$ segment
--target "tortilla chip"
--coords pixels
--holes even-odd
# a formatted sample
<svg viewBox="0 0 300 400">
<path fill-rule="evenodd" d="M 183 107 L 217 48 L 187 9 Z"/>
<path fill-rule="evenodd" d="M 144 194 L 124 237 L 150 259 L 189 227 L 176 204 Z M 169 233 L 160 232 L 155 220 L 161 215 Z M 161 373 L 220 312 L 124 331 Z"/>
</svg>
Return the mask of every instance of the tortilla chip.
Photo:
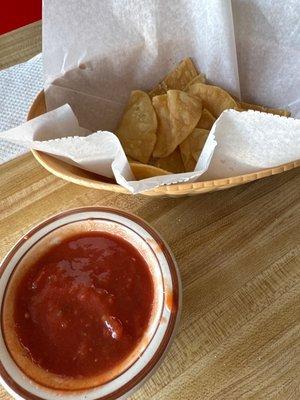
<svg viewBox="0 0 300 400">
<path fill-rule="evenodd" d="M 154 166 L 148 164 L 144 164 L 137 162 L 129 162 L 132 172 L 137 180 L 147 179 L 148 178 L 156 176 L 167 175 L 171 173 L 169 172 Z"/>
<path fill-rule="evenodd" d="M 202 104 L 199 99 L 179 90 L 168 90 L 167 95 L 157 96 L 153 98 L 153 105 L 157 115 L 158 124 L 157 135 L 157 141 L 153 153 L 153 157 L 158 158 L 163 158 L 169 156 L 184 139 L 193 131 L 201 116 L 202 108 Z"/>
<path fill-rule="evenodd" d="M 201 117 L 202 111 L 202 102 L 198 98 L 191 96 L 183 91 L 175 90 L 169 90 L 167 94 L 168 104 L 169 109 L 170 113 L 171 129 L 173 134 L 173 137 L 177 143 L 173 150 L 184 140 L 185 140 L 194 129 Z"/>
<path fill-rule="evenodd" d="M 158 156 L 165 153 L 164 150 L 168 148 L 168 141 L 171 141 L 172 139 L 169 108 L 168 107 L 167 94 L 157 96 L 152 99 L 153 106 L 155 110 L 157 117 L 157 141 L 154 150 L 153 155 L 157 154 Z"/>
<path fill-rule="evenodd" d="M 205 108 L 212 113 L 214 117 L 218 118 L 223 111 L 227 109 L 234 109 L 237 107 L 237 103 L 235 101 L 227 92 L 220 88 L 215 86 L 198 83 L 197 84 L 191 85 L 189 89 L 188 88 L 188 93 L 192 96 L 197 97 L 202 100 L 203 104 L 203 108 Z"/>
<path fill-rule="evenodd" d="M 236 106 L 235 110 L 240 112 L 245 111 L 247 111 L 240 106 L 240 103 L 237 102 L 237 108 Z"/>
<path fill-rule="evenodd" d="M 189 82 L 198 75 L 198 71 L 197 71 L 195 66 L 190 58 L 186 58 L 172 71 L 168 74 L 164 80 L 164 84 L 165 84 L 168 90 L 171 89 L 184 90 L 184 89 Z"/>
<path fill-rule="evenodd" d="M 253 104 L 244 102 L 239 102 L 239 105 L 242 110 L 254 110 L 263 112 L 288 117 L 290 117 L 291 113 L 287 110 L 281 109 L 271 108 L 260 105 Z"/>
<path fill-rule="evenodd" d="M 161 83 L 159 84 L 153 89 L 149 92 L 149 96 L 152 100 L 154 98 L 152 97 L 158 96 L 164 94 L 166 94 L 166 91 Z"/>
<path fill-rule="evenodd" d="M 198 74 L 200 75 L 198 75 L 190 81 L 187 85 L 184 90 L 187 91 L 190 86 L 197 83 L 204 83 L 205 85 L 206 80 L 205 75 L 201 73 Z"/>
<path fill-rule="evenodd" d="M 193 147 L 192 155 L 196 162 L 197 162 L 205 144 L 208 136 L 209 134 L 209 130 L 203 129 L 199 129 L 198 131 L 197 127 L 194 132 L 194 139 L 193 137 L 194 143 L 192 143 Z"/>
<path fill-rule="evenodd" d="M 208 110 L 204 108 L 202 111 L 201 117 L 196 127 L 197 128 L 201 129 L 205 129 L 210 130 L 216 120 L 216 119 Z"/>
<path fill-rule="evenodd" d="M 187 58 L 182 61 L 179 64 L 175 69 L 168 73 L 168 75 L 153 89 L 148 93 L 151 98 L 158 95 L 164 94 L 170 89 L 184 90 L 188 83 L 194 78 L 198 75 L 198 73 L 191 59 Z"/>
<path fill-rule="evenodd" d="M 146 163 L 148 162 L 154 148 L 156 141 L 157 119 L 152 103 L 147 93 L 137 90 L 131 92 L 130 100 L 126 108 L 119 126 L 117 130 L 117 135 L 119 138 L 126 154 L 139 161 Z"/>
<path fill-rule="evenodd" d="M 154 158 L 150 160 L 151 164 L 161 169 L 169 171 L 173 173 L 177 173 L 184 172 L 185 169 L 184 166 L 179 148 L 178 146 L 169 156 L 162 158 Z"/>
<path fill-rule="evenodd" d="M 209 131 L 204 129 L 199 129 L 197 128 L 179 145 L 183 162 L 185 167 L 185 171 L 189 172 L 194 170 L 200 154 L 203 148 L 209 133 Z"/>
</svg>

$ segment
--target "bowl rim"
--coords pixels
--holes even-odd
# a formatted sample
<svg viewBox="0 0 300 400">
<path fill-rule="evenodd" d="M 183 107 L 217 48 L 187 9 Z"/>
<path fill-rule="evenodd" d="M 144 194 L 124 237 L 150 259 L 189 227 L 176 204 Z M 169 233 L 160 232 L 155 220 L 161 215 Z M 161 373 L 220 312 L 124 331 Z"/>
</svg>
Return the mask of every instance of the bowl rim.
<svg viewBox="0 0 300 400">
<path fill-rule="evenodd" d="M 66 210 L 45 219 L 33 227 L 20 238 L 9 251 L 4 258 L 0 267 L 0 281 L 11 260 L 15 254 L 29 238 L 41 229 L 54 222 L 69 215 L 88 212 L 97 212 L 112 213 L 130 220 L 142 227 L 156 242 L 159 246 L 167 262 L 172 281 L 173 289 L 173 297 L 172 310 L 166 331 L 158 347 L 144 367 L 134 376 L 129 381 L 124 383 L 121 387 L 106 395 L 97 398 L 97 400 L 115 400 L 136 390 L 148 376 L 158 367 L 172 342 L 176 332 L 180 318 L 182 301 L 182 290 L 180 276 L 178 267 L 174 257 L 167 244 L 162 238 L 157 231 L 144 220 L 137 216 L 112 207 L 98 206 L 91 206 L 89 207 L 82 207 Z M 6 370 L 1 359 L 0 362 L 0 380 L 14 393 L 26 400 L 44 400 L 44 397 L 37 396 L 19 385 L 14 379 Z M 63 390 L 59 391 L 54 389 L 53 392 L 59 392 L 63 394 L 70 394 L 73 392 Z M 72 391 L 77 394 L 90 390 L 89 389 L 81 391 Z M 3 299 L 0 311 L 2 316 Z M 5 282 L 5 289 L 6 289 L 9 279 Z M 4 290 L 3 298 L 5 294 Z"/>
<path fill-rule="evenodd" d="M 300 159 L 276 166 L 265 168 L 258 171 L 232 177 L 198 182 L 186 182 L 168 185 L 164 185 L 141 193 L 142 195 L 153 196 L 177 196 L 203 193 L 211 191 L 220 190 L 247 183 L 255 180 L 284 172 L 300 166 Z M 67 181 L 87 187 L 97 189 L 114 191 L 120 193 L 132 194 L 130 191 L 116 183 L 110 183 L 101 181 L 97 181 L 86 178 L 70 176 L 66 173 L 61 172 L 50 166 L 44 156 L 43 152 L 31 149 L 32 154 L 39 163 L 52 174 Z M 46 105 L 45 100 L 44 90 L 41 90 L 34 99 L 29 109 L 27 116 L 28 121 L 44 113 L 44 110 L 41 114 L 41 106 L 45 109 Z M 45 155 L 48 157 L 55 158 L 49 155 Z M 59 163 L 64 163 L 60 159 Z"/>
</svg>

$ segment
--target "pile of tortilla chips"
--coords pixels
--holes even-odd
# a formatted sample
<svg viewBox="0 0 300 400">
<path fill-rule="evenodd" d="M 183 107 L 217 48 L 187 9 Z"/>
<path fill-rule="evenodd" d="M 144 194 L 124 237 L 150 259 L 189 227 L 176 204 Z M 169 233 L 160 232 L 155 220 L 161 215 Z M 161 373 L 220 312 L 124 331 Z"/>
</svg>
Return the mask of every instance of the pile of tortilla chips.
<svg viewBox="0 0 300 400">
<path fill-rule="evenodd" d="M 243 111 L 251 109 L 286 116 L 291 115 L 287 110 L 273 109 L 257 105 L 240 102 L 223 89 L 206 83 L 205 76 L 197 71 L 191 59 L 185 59 L 172 71 L 153 89 L 148 93 L 138 90 L 132 92 L 129 101 L 117 130 L 117 134 L 129 160 L 131 168 L 137 180 L 167 174 L 193 171 L 211 128 L 215 121 L 225 109 L 235 109 L 239 111 Z"/>
</svg>

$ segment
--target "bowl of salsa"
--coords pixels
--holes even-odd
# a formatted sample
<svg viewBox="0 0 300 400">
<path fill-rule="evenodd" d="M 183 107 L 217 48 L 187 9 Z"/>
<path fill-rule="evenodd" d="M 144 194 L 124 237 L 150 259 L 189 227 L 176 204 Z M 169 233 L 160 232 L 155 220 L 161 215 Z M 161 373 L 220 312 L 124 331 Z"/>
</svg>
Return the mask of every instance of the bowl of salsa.
<svg viewBox="0 0 300 400">
<path fill-rule="evenodd" d="M 1 382 L 12 395 L 27 399 L 52 399 L 57 396 L 75 399 L 118 399 L 127 397 L 153 372 L 162 359 L 173 338 L 179 318 L 181 302 L 181 287 L 179 273 L 174 258 L 166 244 L 152 227 L 138 217 L 114 209 L 99 207 L 92 207 L 66 211 L 48 219 L 37 226 L 20 239 L 3 261 L 0 273 L 1 326 L 0 337 L 1 360 L 0 365 Z"/>
</svg>

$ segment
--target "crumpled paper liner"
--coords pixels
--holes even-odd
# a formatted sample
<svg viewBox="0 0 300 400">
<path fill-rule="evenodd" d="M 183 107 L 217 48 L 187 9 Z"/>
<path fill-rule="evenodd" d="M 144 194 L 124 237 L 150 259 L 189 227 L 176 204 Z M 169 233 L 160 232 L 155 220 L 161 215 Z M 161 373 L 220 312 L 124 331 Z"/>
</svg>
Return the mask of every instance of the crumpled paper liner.
<svg viewBox="0 0 300 400">
<path fill-rule="evenodd" d="M 65 105 L 57 109 L 42 115 L 16 128 L 2 133 L 4 138 L 31 148 L 48 153 L 68 163 L 108 178 L 114 178 L 116 182 L 133 193 L 139 193 L 163 185 L 175 183 L 230 177 L 260 170 L 264 168 L 273 167 L 300 158 L 300 120 L 272 115 L 255 111 L 240 112 L 233 110 L 227 110 L 219 117 L 212 128 L 196 166 L 195 171 L 177 174 L 173 174 L 136 181 L 131 170 L 125 154 L 117 136 L 107 131 L 100 131 L 92 133 L 80 127 L 76 117 L 69 105 Z"/>
<path fill-rule="evenodd" d="M 201 177 L 201 181 L 238 176 L 277 166 L 300 159 L 300 120 L 251 110 L 246 112 L 240 112 L 233 110 L 226 110 L 215 123 L 210 133 L 197 164 L 203 165 L 214 144 L 216 145 L 212 158 L 207 171 Z"/>
</svg>

